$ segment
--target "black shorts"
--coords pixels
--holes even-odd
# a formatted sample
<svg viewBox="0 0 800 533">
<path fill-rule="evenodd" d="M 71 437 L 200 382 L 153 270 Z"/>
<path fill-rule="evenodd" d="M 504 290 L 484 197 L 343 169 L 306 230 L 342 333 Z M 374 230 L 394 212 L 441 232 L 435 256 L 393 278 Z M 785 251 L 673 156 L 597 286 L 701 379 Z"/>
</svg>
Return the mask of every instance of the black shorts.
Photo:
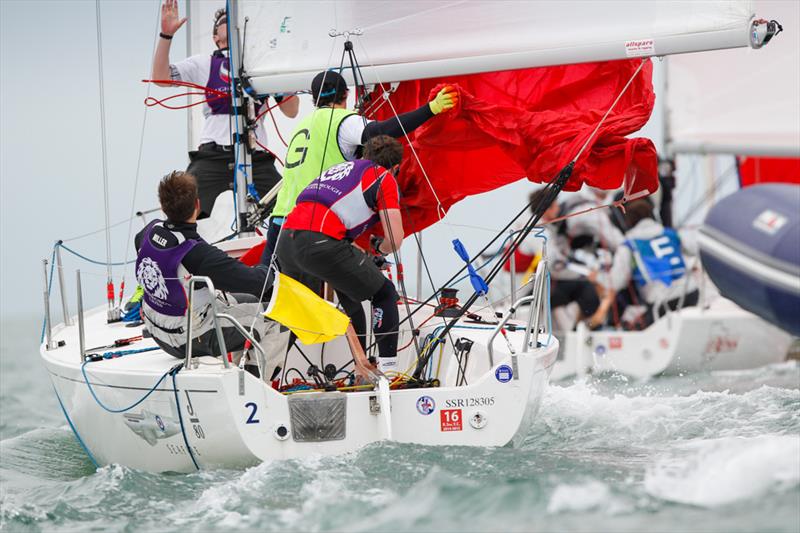
<svg viewBox="0 0 800 533">
<path fill-rule="evenodd" d="M 364 301 L 369 299 L 382 288 L 386 279 L 369 255 L 357 249 L 346 240 L 338 240 L 318 232 L 300 230 L 284 229 L 278 242 L 277 257 L 283 273 L 302 282 L 315 290 L 314 278 L 327 282 L 335 289 L 356 301 Z"/>
<path fill-rule="evenodd" d="M 233 188 L 233 171 L 235 154 L 231 151 L 211 150 L 210 149 L 189 152 L 190 163 L 186 170 L 197 178 L 198 190 L 201 206 L 201 219 L 209 216 L 218 195 Z M 252 180 L 259 195 L 264 196 L 281 180 L 281 176 L 274 165 L 274 156 L 260 151 L 251 154 L 253 172 Z M 274 206 L 275 199 L 266 207 L 269 213 Z"/>
</svg>

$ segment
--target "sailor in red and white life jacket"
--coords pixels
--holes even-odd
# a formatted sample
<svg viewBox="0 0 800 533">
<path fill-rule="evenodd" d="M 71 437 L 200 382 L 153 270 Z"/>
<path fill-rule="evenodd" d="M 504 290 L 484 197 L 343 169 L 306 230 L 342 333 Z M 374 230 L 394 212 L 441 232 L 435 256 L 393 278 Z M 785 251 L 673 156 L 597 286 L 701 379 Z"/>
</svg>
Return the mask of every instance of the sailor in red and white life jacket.
<svg viewBox="0 0 800 533">
<path fill-rule="evenodd" d="M 299 194 L 296 205 L 285 220 L 277 245 L 277 257 L 283 273 L 300 281 L 314 289 L 319 289 L 319 280 L 329 283 L 335 290 L 343 308 L 351 320 L 347 334 L 356 361 L 364 361 L 366 322 L 361 302 L 370 300 L 372 304 L 372 326 L 377 338 L 379 369 L 383 372 L 397 370 L 396 363 L 399 316 L 397 307 L 398 295 L 392 282 L 383 275 L 374 260 L 398 250 L 404 237 L 397 182 L 394 175 L 399 169 L 403 151 L 402 145 L 392 137 L 380 135 L 366 142 L 362 159 L 340 163 L 325 171 Z M 370 244 L 372 256 L 354 245 L 352 241 L 380 221 L 386 238 L 382 239 L 372 237 Z"/>
<path fill-rule="evenodd" d="M 173 36 L 188 19 L 179 17 L 178 0 L 164 0 L 161 12 L 161 31 L 154 57 L 152 75 L 155 80 L 173 80 L 189 82 L 204 86 L 214 91 L 230 93 L 231 77 L 228 47 L 227 17 L 225 8 L 216 11 L 213 23 L 213 41 L 217 48 L 211 55 L 205 54 L 194 55 L 171 65 L 169 59 L 169 51 Z M 210 100 L 203 105 L 204 123 L 197 150 L 189 153 L 190 161 L 187 171 L 197 176 L 202 218 L 209 216 L 218 195 L 230 189 L 233 185 L 235 148 L 231 100 L 227 98 L 218 98 L 215 93 L 207 91 L 206 98 Z M 253 182 L 259 195 L 265 195 L 282 178 L 274 166 L 274 156 L 255 145 L 252 155 L 252 174 Z M 298 115 L 299 98 L 275 96 L 278 107 L 285 116 L 292 118 Z M 254 132 L 256 140 L 262 145 L 268 145 L 262 118 L 256 125 Z M 265 100 L 256 112 L 260 112 L 268 104 Z"/>
<path fill-rule="evenodd" d="M 142 312 L 145 323 L 159 346 L 168 353 L 179 358 L 185 357 L 188 280 L 192 275 L 209 277 L 219 291 L 217 306 L 218 311 L 230 314 L 248 329 L 252 323 L 254 337 L 259 340 L 267 355 L 267 370 L 271 372 L 282 363 L 289 337 L 288 331 L 282 333 L 279 324 L 263 317 L 263 307 L 258 297 L 268 298 L 271 292 L 265 291 L 269 270 L 263 266 L 249 267 L 207 243 L 198 235 L 196 222 L 200 207 L 195 178 L 190 173 L 175 171 L 163 177 L 158 188 L 159 202 L 168 220 L 154 220 L 135 236 L 135 245 L 137 250 L 136 279 L 143 289 Z M 220 356 L 220 350 L 210 311 L 211 294 L 198 283 L 193 304 L 193 354 Z M 232 327 L 222 327 L 227 350 L 236 352 L 244 348 L 245 338 Z"/>
<path fill-rule="evenodd" d="M 646 323 L 652 322 L 653 305 L 666 306 L 675 311 L 680 305 L 687 306 L 697 305 L 699 293 L 691 272 L 687 270 L 680 239 L 676 231 L 663 225 L 654 219 L 654 207 L 647 198 L 631 201 L 626 207 L 625 220 L 628 229 L 623 244 L 617 248 L 609 275 L 612 290 L 621 291 L 633 280 L 648 306 Z"/>
</svg>

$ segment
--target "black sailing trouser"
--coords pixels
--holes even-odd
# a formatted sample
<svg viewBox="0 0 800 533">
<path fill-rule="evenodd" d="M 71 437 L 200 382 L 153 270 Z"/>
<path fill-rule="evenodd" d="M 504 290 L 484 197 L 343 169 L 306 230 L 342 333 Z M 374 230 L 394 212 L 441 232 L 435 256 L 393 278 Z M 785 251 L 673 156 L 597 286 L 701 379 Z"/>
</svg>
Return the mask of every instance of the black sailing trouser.
<svg viewBox="0 0 800 533">
<path fill-rule="evenodd" d="M 584 317 L 590 317 L 597 311 L 600 302 L 595 288 L 591 282 L 585 279 L 578 279 L 576 280 L 553 280 L 551 287 L 551 307 L 558 307 L 566 305 L 572 302 L 577 302 Z"/>
<path fill-rule="evenodd" d="M 198 190 L 201 206 L 201 219 L 209 216 L 218 195 L 223 192 L 232 189 L 233 183 L 235 160 L 235 153 L 231 151 L 224 151 L 220 147 L 189 152 L 190 163 L 186 170 L 197 178 Z M 264 196 L 282 179 L 274 165 L 274 156 L 260 151 L 252 154 L 253 182 L 259 195 Z M 266 207 L 269 212 L 274 206 L 274 200 Z"/>
<path fill-rule="evenodd" d="M 277 247 L 277 256 L 283 273 L 300 281 L 315 291 L 319 289 L 319 279 L 328 282 L 336 291 L 340 301 L 363 345 L 366 332 L 366 321 L 361 304 L 364 300 L 370 300 L 373 308 L 372 324 L 377 340 L 378 350 L 380 357 L 396 357 L 400 314 L 397 308 L 398 295 L 392 282 L 386 278 L 368 255 L 352 246 L 349 242 L 311 231 L 284 229 Z"/>
</svg>

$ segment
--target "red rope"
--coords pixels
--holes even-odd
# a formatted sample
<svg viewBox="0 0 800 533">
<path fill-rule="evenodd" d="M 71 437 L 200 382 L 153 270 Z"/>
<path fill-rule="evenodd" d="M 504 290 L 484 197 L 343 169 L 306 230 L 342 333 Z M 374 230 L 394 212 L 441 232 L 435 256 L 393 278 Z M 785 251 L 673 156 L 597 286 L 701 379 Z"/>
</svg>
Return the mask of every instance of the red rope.
<svg viewBox="0 0 800 533">
<path fill-rule="evenodd" d="M 285 147 L 288 148 L 288 144 L 283 137 L 281 133 L 274 115 L 270 109 L 269 111 L 270 117 L 273 123 L 276 132 L 280 140 Z"/>
<path fill-rule="evenodd" d="M 216 96 L 230 97 L 229 92 L 221 91 L 197 84 L 178 80 L 150 80 L 146 79 L 142 82 L 149 83 L 154 83 L 158 85 L 172 85 L 172 86 L 189 88 L 201 90 L 206 93 L 210 93 Z"/>
<path fill-rule="evenodd" d="M 282 160 L 272 151 L 256 139 L 254 139 L 256 144 L 260 147 L 265 151 L 270 154 L 283 166 L 285 166 Z"/>
<path fill-rule="evenodd" d="M 231 98 L 228 92 L 221 91 L 193 83 L 177 80 L 141 80 L 146 83 L 154 83 L 160 85 L 166 85 L 194 89 L 198 90 L 203 92 L 188 92 L 169 96 L 163 99 L 159 99 L 149 96 L 144 100 L 144 104 L 149 107 L 160 106 L 172 110 L 178 110 L 185 109 L 224 98 Z M 164 103 L 175 98 L 187 97 L 188 96 L 207 96 L 205 100 L 179 106 L 172 106 Z"/>
</svg>

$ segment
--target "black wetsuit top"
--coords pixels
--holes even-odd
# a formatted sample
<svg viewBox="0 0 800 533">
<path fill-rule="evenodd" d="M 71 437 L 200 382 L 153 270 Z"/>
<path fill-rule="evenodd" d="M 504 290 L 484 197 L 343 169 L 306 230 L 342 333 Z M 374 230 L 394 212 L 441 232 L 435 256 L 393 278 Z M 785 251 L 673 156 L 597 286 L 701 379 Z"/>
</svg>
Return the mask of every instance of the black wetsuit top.
<svg viewBox="0 0 800 533">
<path fill-rule="evenodd" d="M 159 239 L 151 238 L 151 245 L 164 250 L 178 245 L 178 239 L 172 232 L 179 232 L 187 239 L 199 241 L 183 258 L 182 263 L 188 272 L 194 275 L 210 277 L 216 289 L 233 293 L 247 293 L 260 298 L 269 270 L 265 265 L 250 267 L 231 257 L 219 249 L 207 243 L 198 235 L 196 223 L 181 223 L 175 224 L 166 220 L 163 226 L 154 226 L 152 234 Z M 135 246 L 138 253 L 143 234 L 143 230 L 135 236 Z M 264 298 L 268 297 L 270 291 L 266 291 Z"/>
</svg>

